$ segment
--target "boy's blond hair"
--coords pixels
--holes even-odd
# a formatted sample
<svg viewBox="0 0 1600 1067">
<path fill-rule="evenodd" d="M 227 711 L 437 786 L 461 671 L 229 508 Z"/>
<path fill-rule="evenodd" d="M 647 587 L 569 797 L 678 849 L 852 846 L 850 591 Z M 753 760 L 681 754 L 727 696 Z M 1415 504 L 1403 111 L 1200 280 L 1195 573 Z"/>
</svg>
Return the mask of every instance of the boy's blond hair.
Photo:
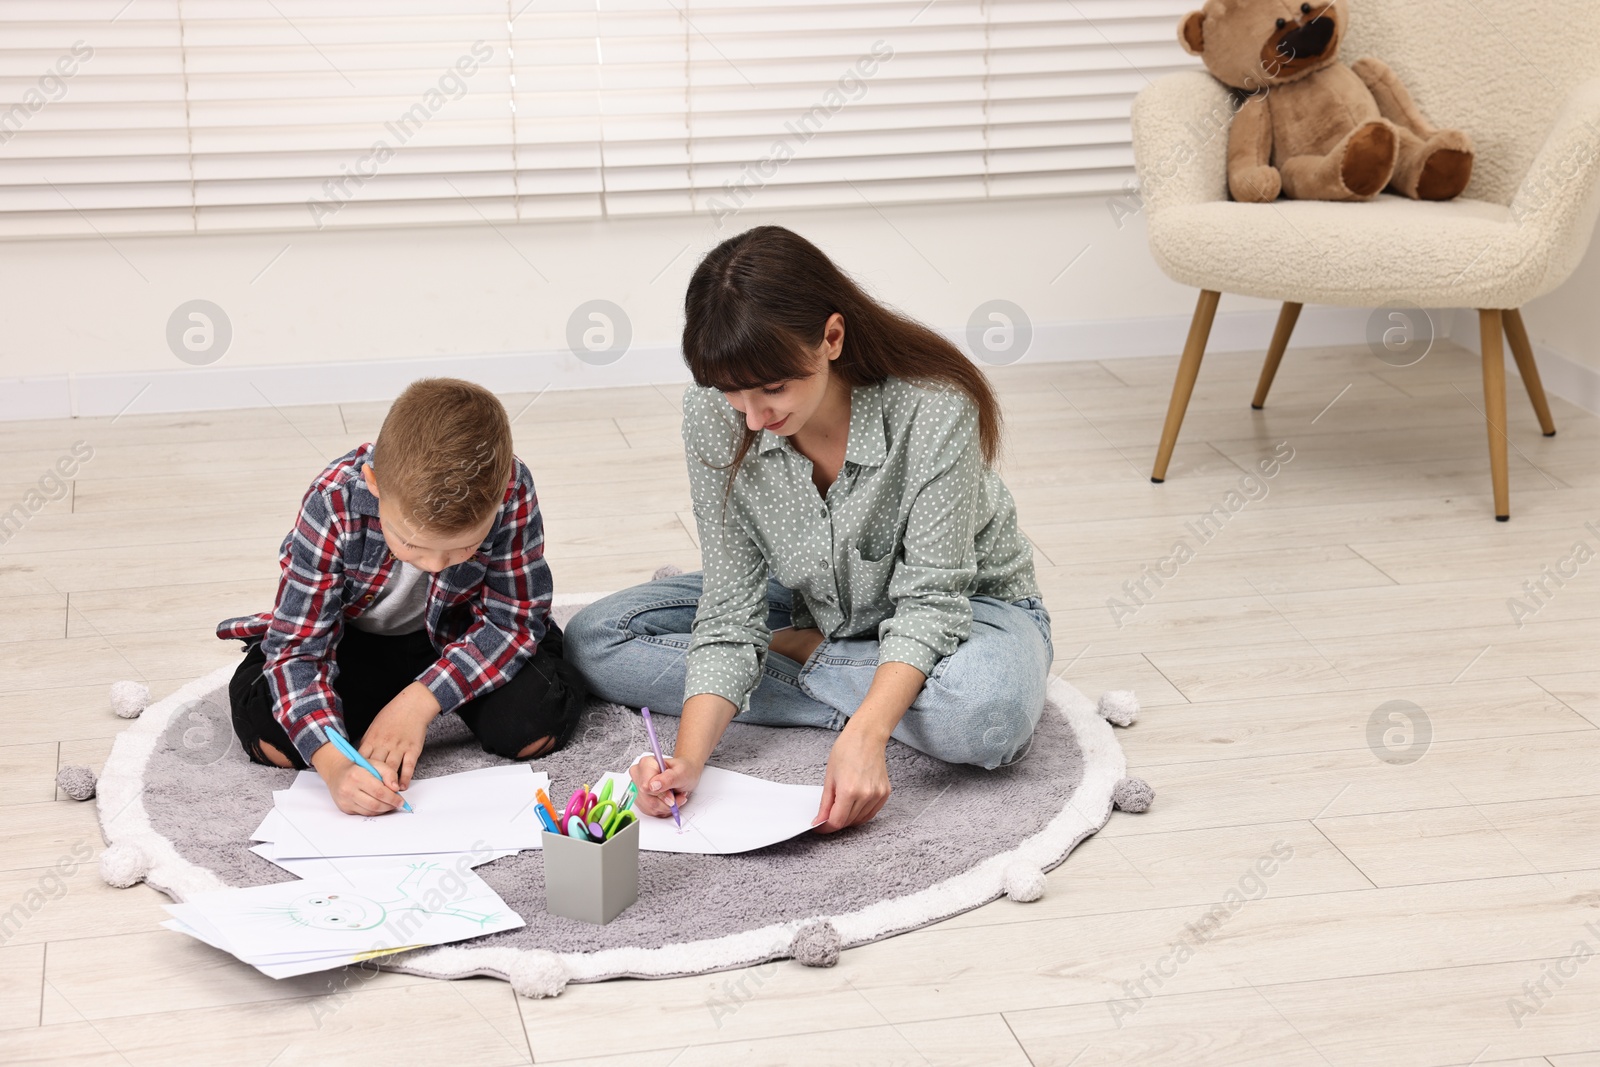
<svg viewBox="0 0 1600 1067">
<path fill-rule="evenodd" d="M 500 508 L 515 467 L 509 422 L 503 405 L 490 391 L 472 382 L 450 378 L 425 378 L 411 383 L 389 408 L 373 450 L 373 463 L 380 491 L 419 530 L 448 534 L 473 529 Z"/>
</svg>

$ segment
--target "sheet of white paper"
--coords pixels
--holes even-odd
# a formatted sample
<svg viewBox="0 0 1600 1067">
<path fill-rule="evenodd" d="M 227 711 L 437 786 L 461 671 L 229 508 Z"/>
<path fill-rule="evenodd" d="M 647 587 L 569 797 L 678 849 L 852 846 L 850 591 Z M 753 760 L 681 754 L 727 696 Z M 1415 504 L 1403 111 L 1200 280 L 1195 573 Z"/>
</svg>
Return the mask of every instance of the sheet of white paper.
<svg viewBox="0 0 1600 1067">
<path fill-rule="evenodd" d="M 299 833 L 275 808 L 256 833 L 271 835 L 260 842 L 263 857 L 276 862 L 281 854 L 287 857 L 301 856 L 305 857 L 316 852 L 316 848 L 304 835 Z"/>
<path fill-rule="evenodd" d="M 452 775 L 442 776 L 460 781 L 480 780 L 503 775 L 518 778 L 533 774 L 539 786 L 548 789 L 548 773 L 543 771 L 533 771 L 529 764 L 512 762 L 457 773 Z M 327 787 L 318 773 L 311 769 L 298 772 L 288 791 L 293 792 L 305 791 L 326 793 Z M 438 779 L 413 779 L 413 787 L 420 782 Z M 409 799 L 410 793 L 409 789 L 403 794 Z"/>
<path fill-rule="evenodd" d="M 405 794 L 415 810 L 370 817 L 348 815 L 338 810 L 325 788 L 295 788 L 273 792 L 278 821 L 272 824 L 274 861 L 281 859 L 414 854 L 469 851 L 517 851 L 541 847 L 541 825 L 533 812 L 536 788 L 548 788 L 548 775 L 517 764 L 510 768 L 494 768 L 414 781 Z"/>
<path fill-rule="evenodd" d="M 227 951 L 222 945 L 213 944 L 211 940 L 195 928 L 189 925 L 181 919 L 175 917 L 161 922 L 160 924 L 163 928 L 183 933 L 212 947 Z"/>
<path fill-rule="evenodd" d="M 650 851 L 710 854 L 729 854 L 749 851 L 786 840 L 808 831 L 820 805 L 823 787 L 781 784 L 707 765 L 690 800 L 679 808 L 684 825 L 680 831 L 670 816 L 658 819 L 640 813 L 640 849 Z M 613 792 L 625 791 L 630 779 L 625 772 L 609 772 L 604 778 L 614 780 Z"/>
<path fill-rule="evenodd" d="M 370 953 L 405 945 L 438 945 L 523 926 L 523 922 L 478 876 L 429 862 L 361 872 L 347 879 L 299 881 L 198 894 L 184 905 L 169 906 L 169 911 L 214 944 L 222 945 L 245 962 L 288 962 L 322 953 L 354 961 Z"/>
<path fill-rule="evenodd" d="M 441 863 L 452 869 L 469 869 L 514 854 L 516 850 L 492 851 L 477 853 L 437 853 L 400 856 L 368 856 L 325 858 L 277 858 L 274 854 L 274 843 L 264 842 L 253 847 L 249 850 L 301 879 L 329 878 L 338 879 L 349 873 L 417 862 L 432 861 Z"/>
<path fill-rule="evenodd" d="M 266 962 L 250 964 L 269 977 L 279 979 L 343 967 L 357 961 L 345 955 L 316 955 L 285 962 Z M 230 952 L 225 946 L 216 944 L 180 919 L 175 918 L 161 922 L 161 927 L 187 935 L 221 951 Z"/>
<path fill-rule="evenodd" d="M 226 952 L 232 953 L 231 947 L 225 936 L 218 930 L 214 928 L 204 916 L 185 904 L 162 905 L 165 910 L 184 926 L 184 932 L 207 944 Z"/>
<path fill-rule="evenodd" d="M 273 842 L 286 832 L 286 825 L 274 807 L 270 809 L 252 836 L 251 840 L 261 842 Z"/>
<path fill-rule="evenodd" d="M 275 807 L 270 809 L 252 836 L 251 841 L 275 842 L 286 836 L 302 844 L 305 840 L 283 819 Z M 447 776 L 464 787 L 470 782 L 506 774 L 512 781 L 522 781 L 530 772 L 528 765 L 512 763 L 493 766 Z M 316 796 L 326 795 L 326 785 L 315 771 L 298 772 L 288 791 L 275 791 L 274 796 L 284 792 Z M 532 772 L 536 789 L 540 788 L 549 789 L 548 772 Z M 267 858 L 273 858 L 269 853 L 261 853 Z"/>
<path fill-rule="evenodd" d="M 208 921 L 204 915 L 186 904 L 165 905 L 164 908 L 175 917 L 162 923 L 166 928 L 175 929 L 222 951 L 234 954 L 229 941 L 226 936 Z M 254 958 L 254 962 L 293 962 L 312 959 L 348 959 L 347 954 L 322 951 L 300 952 L 268 953 Z"/>
</svg>

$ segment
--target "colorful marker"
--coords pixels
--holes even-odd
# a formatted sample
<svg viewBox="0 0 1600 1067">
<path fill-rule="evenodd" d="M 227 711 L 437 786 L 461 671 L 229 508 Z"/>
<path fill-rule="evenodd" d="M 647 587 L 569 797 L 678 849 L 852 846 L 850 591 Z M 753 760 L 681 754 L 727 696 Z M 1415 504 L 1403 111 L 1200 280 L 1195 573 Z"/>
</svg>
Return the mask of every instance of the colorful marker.
<svg viewBox="0 0 1600 1067">
<path fill-rule="evenodd" d="M 552 822 L 558 821 L 559 817 L 548 795 L 543 788 L 536 789 L 536 797 L 543 810 L 547 812 Z"/>
<path fill-rule="evenodd" d="M 657 737 L 648 708 L 643 706 L 641 713 L 658 767 L 658 771 L 663 771 L 667 769 L 667 765 L 662 756 Z M 676 826 L 681 829 L 681 817 L 673 793 L 669 790 L 669 804 Z"/>
<path fill-rule="evenodd" d="M 326 734 L 329 740 L 345 757 L 371 774 L 382 783 L 383 775 L 351 745 L 349 741 L 335 731 L 329 730 Z M 407 812 L 415 812 L 410 804 L 402 797 L 402 809 Z"/>
</svg>

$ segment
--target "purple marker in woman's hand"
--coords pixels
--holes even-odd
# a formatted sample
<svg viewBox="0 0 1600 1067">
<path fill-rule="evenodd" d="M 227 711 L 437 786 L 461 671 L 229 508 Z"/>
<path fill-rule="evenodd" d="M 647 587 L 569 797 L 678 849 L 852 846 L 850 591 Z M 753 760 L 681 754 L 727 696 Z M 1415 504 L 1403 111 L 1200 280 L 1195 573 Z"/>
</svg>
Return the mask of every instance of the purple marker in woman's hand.
<svg viewBox="0 0 1600 1067">
<path fill-rule="evenodd" d="M 648 707 L 641 707 L 641 713 L 658 767 L 659 772 L 667 769 L 667 765 L 662 756 L 657 737 Z M 678 806 L 674 795 L 669 792 L 669 804 L 676 826 L 681 829 L 681 819 Z"/>
</svg>

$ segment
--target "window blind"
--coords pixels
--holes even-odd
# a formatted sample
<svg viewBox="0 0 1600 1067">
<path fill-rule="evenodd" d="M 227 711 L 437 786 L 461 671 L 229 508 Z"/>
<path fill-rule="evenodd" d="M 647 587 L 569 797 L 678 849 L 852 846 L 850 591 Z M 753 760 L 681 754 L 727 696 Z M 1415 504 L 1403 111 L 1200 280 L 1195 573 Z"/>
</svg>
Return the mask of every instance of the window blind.
<svg viewBox="0 0 1600 1067">
<path fill-rule="evenodd" d="M 1176 45 L 1175 25 L 1189 0 L 876 0 L 813 3 L 670 0 L 12 0 L 0 8 L 7 48 L 0 56 L 0 236 L 213 232 L 699 213 L 725 217 L 745 208 L 918 202 L 1115 191 L 1133 174 L 1128 119 L 1131 97 L 1151 79 L 1196 62 Z"/>
</svg>

